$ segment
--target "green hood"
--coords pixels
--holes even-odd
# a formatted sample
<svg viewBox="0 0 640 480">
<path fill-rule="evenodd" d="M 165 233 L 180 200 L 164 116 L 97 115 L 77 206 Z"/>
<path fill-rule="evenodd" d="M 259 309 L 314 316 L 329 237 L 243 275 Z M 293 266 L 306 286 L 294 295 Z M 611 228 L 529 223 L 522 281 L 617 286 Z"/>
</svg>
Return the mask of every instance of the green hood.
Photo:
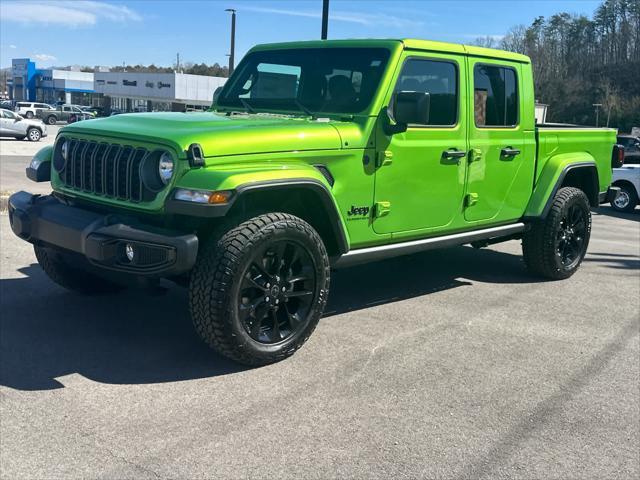
<svg viewBox="0 0 640 480">
<path fill-rule="evenodd" d="M 230 116 L 209 112 L 196 112 L 192 113 L 149 113 L 127 114 L 75 123 L 64 128 L 62 133 L 78 133 L 117 138 L 129 138 L 141 141 L 168 145 L 183 153 L 192 143 L 199 143 L 202 147 L 205 157 L 289 151 L 340 149 L 342 145 L 340 134 L 332 122 L 312 120 L 308 118 L 253 115 L 236 115 Z"/>
</svg>

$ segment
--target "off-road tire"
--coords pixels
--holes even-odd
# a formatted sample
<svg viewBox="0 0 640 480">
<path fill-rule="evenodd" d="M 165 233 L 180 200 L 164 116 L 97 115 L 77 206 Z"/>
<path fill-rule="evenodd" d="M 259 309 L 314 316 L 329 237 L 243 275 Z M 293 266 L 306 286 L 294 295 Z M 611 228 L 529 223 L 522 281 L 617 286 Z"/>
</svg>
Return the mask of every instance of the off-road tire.
<svg viewBox="0 0 640 480">
<path fill-rule="evenodd" d="M 27 136 L 28 140 L 33 142 L 40 141 L 42 134 L 40 130 L 38 128 L 32 127 L 33 128 L 29 128 L 27 132 Z"/>
<path fill-rule="evenodd" d="M 253 366 L 265 365 L 285 359 L 295 353 L 307 340 L 314 330 L 324 310 L 329 293 L 330 269 L 328 256 L 322 240 L 318 234 L 308 223 L 293 215 L 282 213 L 267 213 L 247 220 L 235 227 L 211 236 L 203 247 L 190 277 L 189 296 L 190 312 L 196 331 L 209 346 L 222 355 L 240 363 Z M 278 242 L 292 240 L 305 250 L 313 262 L 313 270 L 315 275 L 314 294 L 305 323 L 289 337 L 278 343 L 267 344 L 256 341 L 245 328 L 238 312 L 241 286 L 256 253 Z"/>
<path fill-rule="evenodd" d="M 109 281 L 91 273 L 73 264 L 69 257 L 52 249 L 35 245 L 34 251 L 39 264 L 50 279 L 57 284 L 69 290 L 86 295 L 94 295 L 115 293 L 124 289 L 124 286 Z"/>
<path fill-rule="evenodd" d="M 620 202 L 612 201 L 611 206 L 615 211 L 627 213 L 632 212 L 635 208 L 638 203 L 638 196 L 633 186 L 626 184 L 620 184 L 622 185 L 617 185 L 620 189 L 620 193 L 618 198 L 625 198 L 624 195 L 628 201 L 626 205 L 620 206 Z"/>
<path fill-rule="evenodd" d="M 554 280 L 566 279 L 575 273 L 579 267 L 587 251 L 591 229 L 591 216 L 588 198 L 582 190 L 571 187 L 563 187 L 556 193 L 551 207 L 545 219 L 531 225 L 530 230 L 525 233 L 522 243 L 524 259 L 527 268 L 534 274 Z M 568 212 L 574 205 L 584 213 L 585 231 L 579 254 L 570 265 L 563 265 L 557 250 L 557 241 L 562 229 L 561 225 Z"/>
<path fill-rule="evenodd" d="M 46 117 L 46 118 L 45 122 L 49 125 L 55 125 L 57 122 L 57 118 L 54 116 L 53 115 Z"/>
</svg>

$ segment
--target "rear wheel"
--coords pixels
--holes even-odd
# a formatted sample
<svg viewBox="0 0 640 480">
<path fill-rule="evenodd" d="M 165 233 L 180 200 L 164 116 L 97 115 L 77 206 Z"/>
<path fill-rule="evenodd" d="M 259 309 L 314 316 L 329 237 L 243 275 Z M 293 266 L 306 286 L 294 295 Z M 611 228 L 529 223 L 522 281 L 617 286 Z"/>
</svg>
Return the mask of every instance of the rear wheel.
<svg viewBox="0 0 640 480">
<path fill-rule="evenodd" d="M 31 141 L 39 141 L 41 138 L 41 133 L 39 129 L 37 128 L 29 128 L 27 132 L 27 138 Z"/>
<path fill-rule="evenodd" d="M 25 115 L 27 119 L 32 119 L 34 116 L 33 112 L 29 111 L 27 111 Z"/>
<path fill-rule="evenodd" d="M 591 216 L 588 199 L 583 191 L 573 187 L 564 187 L 559 190 L 554 198 L 552 206 L 546 218 L 542 221 L 532 225 L 530 230 L 524 235 L 522 244 L 525 263 L 531 272 L 552 279 L 564 279 L 569 277 L 577 271 L 586 253 L 590 237 L 591 225 Z"/>
<path fill-rule="evenodd" d="M 126 288 L 121 285 L 109 281 L 91 273 L 78 266 L 72 257 L 50 248 L 38 246 L 34 246 L 34 251 L 39 264 L 50 279 L 59 285 L 69 290 L 88 295 L 97 294 L 115 293 Z"/>
<path fill-rule="evenodd" d="M 611 204 L 612 208 L 617 211 L 622 212 L 630 212 L 634 210 L 638 202 L 637 194 L 635 190 L 632 186 L 625 184 L 621 185 L 618 185 L 620 189 L 619 195 L 617 197 Z"/>
<path fill-rule="evenodd" d="M 315 328 L 326 304 L 329 287 L 329 261 L 323 242 L 315 230 L 300 218 L 284 213 L 270 213 L 250 219 L 220 236 L 213 238 L 203 251 L 191 275 L 189 294 L 191 315 L 196 329 L 205 342 L 221 354 L 241 363 L 252 365 L 263 365 L 281 360 L 291 355 L 305 343 Z"/>
<path fill-rule="evenodd" d="M 57 118 L 53 115 L 46 118 L 46 123 L 50 125 L 55 125 L 57 122 Z"/>
</svg>

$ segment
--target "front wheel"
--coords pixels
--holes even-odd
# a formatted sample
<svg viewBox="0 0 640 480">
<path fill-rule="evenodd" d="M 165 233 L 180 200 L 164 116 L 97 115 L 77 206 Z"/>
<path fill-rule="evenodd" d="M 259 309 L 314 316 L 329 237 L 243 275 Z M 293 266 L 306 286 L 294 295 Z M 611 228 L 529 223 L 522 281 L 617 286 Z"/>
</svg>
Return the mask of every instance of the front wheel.
<svg viewBox="0 0 640 480">
<path fill-rule="evenodd" d="M 634 188 L 629 185 L 619 185 L 620 191 L 614 202 L 610 202 L 613 209 L 619 212 L 623 212 L 627 213 L 633 211 L 638 202 L 637 195 Z"/>
<path fill-rule="evenodd" d="M 586 253 L 590 237 L 591 227 L 591 215 L 588 199 L 582 190 L 571 187 L 563 187 L 556 193 L 550 210 L 547 216 L 543 221 L 533 224 L 528 232 L 524 235 L 522 244 L 525 263 L 530 271 L 538 275 L 554 280 L 568 278 L 577 271 Z"/>
<path fill-rule="evenodd" d="M 27 138 L 31 141 L 35 142 L 40 141 L 41 137 L 41 133 L 39 129 L 35 128 L 30 128 L 27 133 Z"/>
<path fill-rule="evenodd" d="M 211 239 L 202 252 L 192 273 L 189 290 L 190 311 L 196 330 L 206 343 L 219 353 L 238 362 L 250 365 L 263 365 L 279 361 L 291 355 L 305 343 L 315 328 L 325 307 L 328 295 L 330 273 L 328 256 L 321 238 L 313 228 L 300 218 L 285 213 L 270 213 L 255 217 L 224 233 Z"/>
</svg>

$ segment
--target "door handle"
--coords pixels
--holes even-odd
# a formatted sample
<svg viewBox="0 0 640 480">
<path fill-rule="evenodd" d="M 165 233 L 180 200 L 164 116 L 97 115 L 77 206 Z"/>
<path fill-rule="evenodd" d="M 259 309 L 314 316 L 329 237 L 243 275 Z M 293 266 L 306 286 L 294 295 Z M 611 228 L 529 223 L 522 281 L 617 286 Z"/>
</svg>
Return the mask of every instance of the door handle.
<svg viewBox="0 0 640 480">
<path fill-rule="evenodd" d="M 463 151 L 452 149 L 450 149 L 443 152 L 443 157 L 447 159 L 459 159 L 464 157 L 468 154 L 464 151 Z"/>
<path fill-rule="evenodd" d="M 521 153 L 520 149 L 515 149 L 510 147 L 506 147 L 501 150 L 501 156 L 508 157 L 519 155 Z"/>
</svg>

